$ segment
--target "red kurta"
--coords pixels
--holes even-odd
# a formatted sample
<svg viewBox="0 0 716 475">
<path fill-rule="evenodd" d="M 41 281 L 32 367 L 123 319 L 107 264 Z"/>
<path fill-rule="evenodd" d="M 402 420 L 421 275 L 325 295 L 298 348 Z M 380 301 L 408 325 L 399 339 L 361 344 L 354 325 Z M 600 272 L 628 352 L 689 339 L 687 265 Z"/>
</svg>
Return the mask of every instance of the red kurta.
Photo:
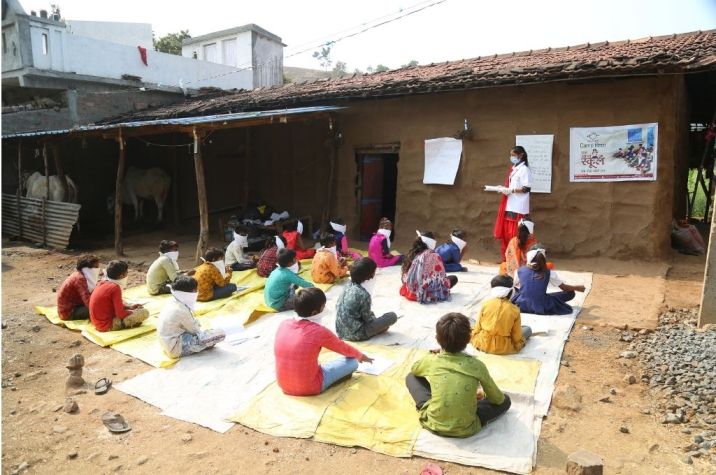
<svg viewBox="0 0 716 475">
<path fill-rule="evenodd" d="M 112 329 L 112 322 L 113 318 L 123 319 L 131 314 L 130 310 L 125 309 L 122 297 L 122 291 L 119 285 L 113 282 L 103 280 L 98 283 L 91 295 L 89 305 L 90 315 L 90 319 L 92 323 L 98 331 L 108 331 Z"/>
</svg>

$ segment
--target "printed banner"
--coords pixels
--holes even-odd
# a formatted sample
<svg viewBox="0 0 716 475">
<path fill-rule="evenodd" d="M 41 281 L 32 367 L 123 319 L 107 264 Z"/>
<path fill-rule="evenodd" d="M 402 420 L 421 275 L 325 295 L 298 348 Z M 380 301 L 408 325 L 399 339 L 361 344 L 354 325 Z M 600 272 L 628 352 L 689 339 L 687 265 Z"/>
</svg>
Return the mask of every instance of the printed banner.
<svg viewBox="0 0 716 475">
<path fill-rule="evenodd" d="M 454 185 L 456 175 L 459 165 L 462 152 L 462 141 L 454 138 L 438 138 L 425 140 L 425 163 L 423 184 L 433 184 Z"/>
<path fill-rule="evenodd" d="M 575 182 L 647 181 L 655 181 L 657 176 L 658 123 L 642 124 L 606 127 L 570 128 L 570 181 Z"/>
<path fill-rule="evenodd" d="M 515 144 L 524 147 L 527 152 L 532 185 L 531 190 L 532 193 L 551 193 L 552 161 L 553 139 L 554 135 L 517 135 Z"/>
</svg>

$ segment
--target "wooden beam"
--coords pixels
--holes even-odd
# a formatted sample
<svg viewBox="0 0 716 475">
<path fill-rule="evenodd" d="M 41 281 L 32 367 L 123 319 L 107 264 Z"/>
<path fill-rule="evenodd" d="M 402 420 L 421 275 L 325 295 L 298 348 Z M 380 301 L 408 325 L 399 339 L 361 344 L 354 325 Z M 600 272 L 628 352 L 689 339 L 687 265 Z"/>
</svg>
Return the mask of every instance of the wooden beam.
<svg viewBox="0 0 716 475">
<path fill-rule="evenodd" d="M 201 132 L 194 128 L 193 132 L 194 148 L 194 162 L 197 186 L 198 204 L 200 223 L 200 229 L 195 256 L 195 262 L 199 265 L 200 259 L 206 252 L 208 247 L 209 229 L 209 217 L 203 161 L 202 150 Z"/>
<path fill-rule="evenodd" d="M 179 205 L 179 167 L 177 153 L 177 147 L 171 147 L 172 175 L 172 201 L 174 220 L 174 226 L 179 227 L 181 223 Z M 172 134 L 172 145 L 176 145 L 176 136 Z"/>
<path fill-rule="evenodd" d="M 716 324 L 716 207 L 713 207 L 710 231 L 706 261 L 699 316 L 698 326 L 702 327 L 707 324 Z M 705 216 L 704 221 L 707 221 Z"/>
<path fill-rule="evenodd" d="M 243 193 L 242 206 L 245 210 L 248 205 L 249 197 L 249 185 L 250 181 L 249 177 L 250 173 L 251 147 L 251 129 L 246 127 L 245 132 L 244 162 L 243 179 Z"/>
<path fill-rule="evenodd" d="M 125 158 L 125 142 L 122 129 L 120 128 L 117 133 L 117 140 L 119 147 L 118 166 L 115 187 L 115 208 L 114 212 L 115 224 L 115 238 L 114 240 L 115 252 L 117 256 L 124 256 L 122 229 L 123 186 L 126 162 Z"/>
<path fill-rule="evenodd" d="M 47 150 L 47 143 L 43 141 L 43 147 L 42 151 L 46 184 L 46 193 L 43 199 L 42 204 L 42 208 L 41 215 L 42 213 L 43 231 L 43 243 L 46 247 L 47 243 L 47 223 L 46 212 L 47 202 L 50 196 L 50 183 L 49 168 Z"/>
<path fill-rule="evenodd" d="M 17 159 L 18 181 L 18 186 L 16 194 L 17 205 L 18 221 L 19 237 L 21 238 L 23 234 L 22 212 L 21 201 L 23 181 L 22 170 L 22 139 L 20 138 L 18 142 L 18 155 Z"/>
<path fill-rule="evenodd" d="M 60 155 L 60 148 L 59 143 L 55 142 L 52 146 L 52 150 L 54 163 L 56 172 L 63 189 L 61 201 L 66 202 L 71 202 L 70 197 L 68 181 L 63 168 Z"/>
<path fill-rule="evenodd" d="M 330 149 L 329 156 L 330 161 L 329 166 L 329 171 L 327 189 L 327 198 L 321 223 L 322 227 L 331 217 L 331 208 L 336 179 L 336 172 L 337 168 L 336 163 L 338 155 L 338 148 L 339 142 L 333 130 L 329 141 L 329 145 Z"/>
</svg>

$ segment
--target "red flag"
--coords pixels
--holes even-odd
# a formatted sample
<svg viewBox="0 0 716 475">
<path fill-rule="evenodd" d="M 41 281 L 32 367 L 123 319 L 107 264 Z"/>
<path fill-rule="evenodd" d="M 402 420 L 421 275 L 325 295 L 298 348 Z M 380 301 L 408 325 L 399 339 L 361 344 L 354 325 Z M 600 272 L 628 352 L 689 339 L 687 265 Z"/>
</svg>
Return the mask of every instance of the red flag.
<svg viewBox="0 0 716 475">
<path fill-rule="evenodd" d="M 148 66 L 147 55 L 147 49 L 141 46 L 138 46 L 138 48 L 141 60 L 145 66 Z"/>
</svg>

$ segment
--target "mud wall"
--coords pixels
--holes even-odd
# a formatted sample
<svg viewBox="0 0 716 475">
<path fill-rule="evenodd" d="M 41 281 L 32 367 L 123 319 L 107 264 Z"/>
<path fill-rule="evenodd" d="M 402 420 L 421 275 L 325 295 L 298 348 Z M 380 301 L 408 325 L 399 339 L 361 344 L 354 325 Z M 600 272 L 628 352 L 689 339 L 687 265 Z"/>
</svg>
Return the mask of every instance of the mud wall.
<svg viewBox="0 0 716 475">
<path fill-rule="evenodd" d="M 501 184 L 509 167 L 508 154 L 517 134 L 554 134 L 552 193 L 531 195 L 531 213 L 536 222 L 536 236 L 553 253 L 575 256 L 660 257 L 667 252 L 675 189 L 675 170 L 685 164 L 675 158 L 683 152 L 678 138 L 683 132 L 677 122 L 685 117 L 677 113 L 685 101 L 682 77 L 666 77 L 626 79 L 495 88 L 448 94 L 417 96 L 355 104 L 339 114 L 339 125 L 345 140 L 339 151 L 339 180 L 334 213 L 347 219 L 351 235 L 357 231 L 359 220 L 358 205 L 353 186 L 356 172 L 355 149 L 373 144 L 400 142 L 396 223 L 398 246 L 404 248 L 412 240 L 415 229 L 429 229 L 445 239 L 453 227 L 460 226 L 469 232 L 473 252 L 499 252 L 491 234 L 500 196 L 482 191 L 484 184 Z M 618 125 L 645 122 L 659 122 L 658 178 L 656 182 L 569 183 L 569 127 Z M 466 117 L 474 130 L 473 139 L 464 141 L 464 151 L 455 186 L 423 185 L 424 139 L 455 135 Z"/>
</svg>

